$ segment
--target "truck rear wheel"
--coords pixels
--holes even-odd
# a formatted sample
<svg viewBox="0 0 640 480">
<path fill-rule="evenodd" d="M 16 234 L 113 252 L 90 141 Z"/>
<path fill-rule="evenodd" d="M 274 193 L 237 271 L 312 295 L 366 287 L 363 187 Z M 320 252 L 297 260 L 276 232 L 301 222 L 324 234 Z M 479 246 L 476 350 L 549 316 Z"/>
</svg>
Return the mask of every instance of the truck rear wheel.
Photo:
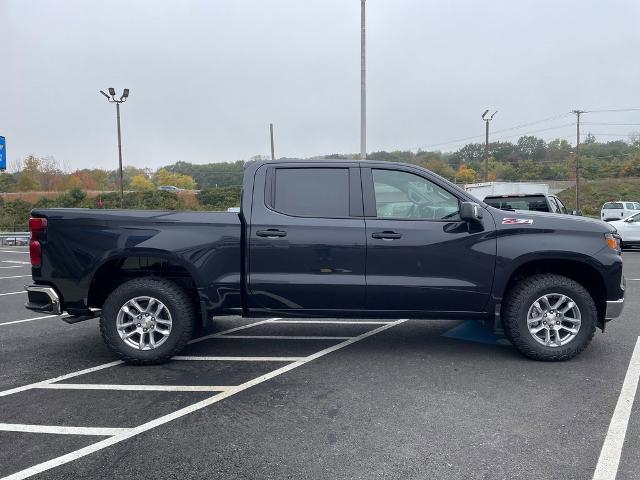
<svg viewBox="0 0 640 480">
<path fill-rule="evenodd" d="M 521 353 L 530 358 L 543 361 L 561 361 L 570 359 L 582 352 L 592 340 L 597 325 L 597 310 L 593 299 L 584 287 L 570 278 L 555 274 L 537 274 L 520 280 L 508 293 L 503 310 L 503 324 L 506 336 Z"/>
<path fill-rule="evenodd" d="M 128 364 L 146 365 L 163 363 L 180 352 L 191 338 L 195 319 L 192 301 L 184 290 L 169 280 L 158 278 L 137 278 L 129 281 L 121 285 L 112 292 L 104 303 L 100 323 L 101 334 L 108 348 Z"/>
</svg>

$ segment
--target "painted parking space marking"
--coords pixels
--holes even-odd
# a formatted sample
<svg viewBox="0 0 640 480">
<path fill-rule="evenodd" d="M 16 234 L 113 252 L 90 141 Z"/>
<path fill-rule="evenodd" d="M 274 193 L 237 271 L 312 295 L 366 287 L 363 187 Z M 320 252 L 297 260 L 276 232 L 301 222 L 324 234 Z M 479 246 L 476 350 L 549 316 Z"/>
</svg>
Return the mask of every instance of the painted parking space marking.
<svg viewBox="0 0 640 480">
<path fill-rule="evenodd" d="M 45 315 L 47 316 L 43 316 L 25 319 L 6 322 L 0 323 L 0 326 L 12 325 L 15 324 L 33 321 L 47 319 L 59 317 L 56 315 Z M 60 317 L 61 319 L 66 317 Z M 20 292 L 15 292 L 18 293 Z"/>
<path fill-rule="evenodd" d="M 392 322 L 388 322 L 361 334 L 351 337 L 329 337 L 340 342 L 304 357 L 210 357 L 215 359 L 220 358 L 243 358 L 239 361 L 256 361 L 260 358 L 287 358 L 288 364 L 235 386 L 224 386 L 224 391 L 220 391 L 209 397 L 133 428 L 124 429 L 103 440 L 4 477 L 4 480 L 11 480 L 23 479 L 73 461 L 133 437 L 154 428 L 204 408 L 271 379 L 359 341 L 405 322 L 406 318 Z M 47 380 L 1 392 L 0 397 L 36 388 L 71 389 L 74 387 L 56 387 L 60 381 L 122 364 L 122 361 L 114 361 Z M 235 336 L 226 334 L 275 321 L 270 319 L 208 335 L 206 338 L 232 338 Z M 112 387 L 139 388 L 139 385 L 111 385 Z M 68 427 L 45 426 L 42 428 L 76 428 Z M 71 384 L 75 387 L 84 388 L 85 384 Z M 108 386 L 100 386 L 95 389 L 109 390 Z M 37 426 L 14 428 L 37 428 Z M 299 337 L 286 337 L 293 340 Z M 311 337 L 315 339 L 328 337 Z M 194 339 L 191 343 L 202 339 Z M 276 335 L 276 339 L 283 338 Z M 265 335 L 258 337 L 264 339 Z M 90 388 L 95 388 L 92 383 Z"/>
<path fill-rule="evenodd" d="M 185 361 L 237 361 L 244 362 L 242 361 L 261 362 L 295 362 L 303 359 L 305 357 L 263 357 L 241 356 L 243 357 L 235 356 L 175 356 L 170 360 Z"/>
<path fill-rule="evenodd" d="M 11 260 L 2 260 L 0 263 L 13 264 L 17 264 L 21 266 L 30 266 L 31 264 L 31 263 L 27 261 Z"/>
<path fill-rule="evenodd" d="M 126 433 L 131 429 L 127 428 L 110 428 L 88 427 L 58 426 L 19 424 L 0 423 L 0 431 L 32 433 L 58 434 L 77 435 L 104 436 L 112 436 Z"/>
<path fill-rule="evenodd" d="M 11 265 L 9 266 L 0 266 L 0 269 L 8 269 L 23 268 L 23 266 L 19 265 Z"/>
<path fill-rule="evenodd" d="M 35 387 L 41 389 L 66 390 L 105 390 L 128 391 L 155 391 L 178 392 L 222 392 L 234 388 L 230 386 L 212 386 L 190 385 L 185 386 L 181 385 L 137 385 L 115 384 L 80 384 L 58 383 L 51 383 Z"/>
<path fill-rule="evenodd" d="M 16 295 L 19 294 L 26 294 L 26 291 L 22 290 L 20 291 L 4 293 L 0 293 L 0 296 Z"/>
<path fill-rule="evenodd" d="M 330 320 L 274 320 L 270 323 L 285 324 L 326 324 L 361 325 L 382 325 L 391 323 L 393 322 L 377 321 L 352 321 Z"/>
<path fill-rule="evenodd" d="M 629 364 L 615 409 L 605 438 L 594 474 L 593 480 L 615 480 L 618 469 L 633 405 L 635 398 L 640 377 L 640 337 L 638 337 Z"/>
<path fill-rule="evenodd" d="M 0 280 L 5 279 L 21 278 L 25 278 L 27 277 L 31 278 L 33 276 L 30 274 L 28 275 L 22 275 L 10 276 L 0 277 Z"/>
<path fill-rule="evenodd" d="M 257 339 L 280 340 L 345 340 L 354 337 L 342 336 L 295 336 L 273 335 L 224 335 L 224 338 L 235 339 Z"/>
<path fill-rule="evenodd" d="M 24 251 L 6 250 L 0 249 L 0 253 L 5 253 L 20 254 L 24 254 L 28 255 L 29 253 L 28 251 Z"/>
</svg>

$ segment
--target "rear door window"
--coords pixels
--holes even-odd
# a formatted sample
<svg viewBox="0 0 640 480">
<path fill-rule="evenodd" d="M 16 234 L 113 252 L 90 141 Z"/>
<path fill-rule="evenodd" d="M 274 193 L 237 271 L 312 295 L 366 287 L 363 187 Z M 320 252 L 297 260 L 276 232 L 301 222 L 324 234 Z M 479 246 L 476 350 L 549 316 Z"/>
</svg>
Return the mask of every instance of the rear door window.
<svg viewBox="0 0 640 480">
<path fill-rule="evenodd" d="M 618 202 L 608 202 L 604 204 L 603 209 L 622 209 L 624 208 L 622 203 Z"/>
<path fill-rule="evenodd" d="M 526 210 L 548 212 L 549 208 L 546 200 L 544 196 L 519 196 L 517 197 L 501 197 L 485 198 L 484 202 L 499 209 L 518 210 Z"/>
<path fill-rule="evenodd" d="M 296 216 L 336 218 L 335 217 L 349 217 L 349 168 L 276 168 L 275 173 L 275 186 L 271 207 L 281 213 Z"/>
</svg>

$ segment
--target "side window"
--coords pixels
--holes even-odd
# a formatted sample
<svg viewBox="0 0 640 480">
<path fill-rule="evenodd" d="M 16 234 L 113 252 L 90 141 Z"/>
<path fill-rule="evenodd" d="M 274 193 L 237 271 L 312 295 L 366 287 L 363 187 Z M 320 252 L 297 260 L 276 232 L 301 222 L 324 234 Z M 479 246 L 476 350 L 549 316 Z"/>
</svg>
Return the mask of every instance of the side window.
<svg viewBox="0 0 640 480">
<path fill-rule="evenodd" d="M 413 220 L 455 220 L 459 218 L 459 203 L 457 198 L 449 192 L 428 180 L 417 175 L 406 172 L 394 170 L 372 169 L 373 176 L 377 218 L 391 218 Z"/>
<path fill-rule="evenodd" d="M 560 212 L 567 215 L 568 211 L 566 207 L 558 197 L 554 197 L 560 209 Z"/>
<path fill-rule="evenodd" d="M 274 189 L 271 208 L 281 213 L 297 216 L 322 217 L 349 217 L 349 169 L 345 168 L 276 168 L 275 173 Z"/>
<path fill-rule="evenodd" d="M 553 213 L 561 213 L 560 207 L 559 206 L 555 198 L 550 196 L 549 198 L 548 196 L 548 200 L 550 204 L 550 211 Z"/>
</svg>

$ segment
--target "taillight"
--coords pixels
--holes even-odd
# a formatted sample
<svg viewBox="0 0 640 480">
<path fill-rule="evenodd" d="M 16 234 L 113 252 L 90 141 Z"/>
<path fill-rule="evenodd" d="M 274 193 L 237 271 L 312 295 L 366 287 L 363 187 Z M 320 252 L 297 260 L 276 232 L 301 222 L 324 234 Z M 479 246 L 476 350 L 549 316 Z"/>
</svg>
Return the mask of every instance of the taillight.
<svg viewBox="0 0 640 480">
<path fill-rule="evenodd" d="M 30 258 L 32 266 L 36 267 L 40 267 L 42 263 L 42 254 L 40 241 L 46 232 L 47 226 L 47 220 L 44 218 L 35 218 L 33 217 L 29 219 L 29 228 L 31 235 L 29 245 Z"/>
</svg>

